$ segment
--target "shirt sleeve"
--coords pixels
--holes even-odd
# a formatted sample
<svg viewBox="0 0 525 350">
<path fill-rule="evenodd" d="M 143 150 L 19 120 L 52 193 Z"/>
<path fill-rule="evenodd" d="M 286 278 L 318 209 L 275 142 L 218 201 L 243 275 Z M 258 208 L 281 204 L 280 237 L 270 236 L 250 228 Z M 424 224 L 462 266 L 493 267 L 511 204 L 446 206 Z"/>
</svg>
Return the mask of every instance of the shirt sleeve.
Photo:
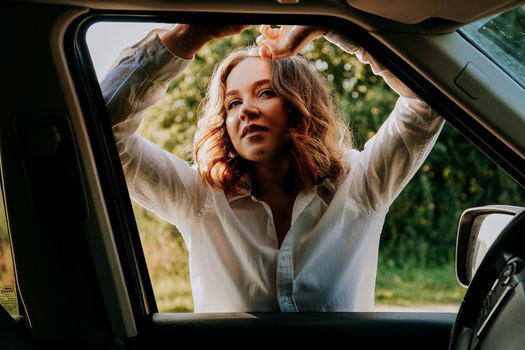
<svg viewBox="0 0 525 350">
<path fill-rule="evenodd" d="M 358 60 L 362 63 L 370 65 L 371 69 L 374 74 L 382 77 L 389 87 L 401 96 L 410 99 L 418 99 L 417 95 L 386 68 L 363 48 L 351 40 L 341 32 L 335 30 L 331 30 L 326 34 L 324 35 L 325 39 L 342 49 L 344 51 L 355 55 Z"/>
<path fill-rule="evenodd" d="M 111 122 L 114 136 L 130 194 L 139 204 L 155 213 L 168 222 L 178 225 L 199 213 L 204 201 L 204 188 L 196 170 L 174 155 L 161 149 L 156 145 L 141 137 L 136 132 L 143 118 L 143 111 L 163 97 L 170 81 L 191 62 L 174 55 L 164 46 L 156 31 L 151 33 L 144 39 L 133 47 L 124 50 L 116 65 L 112 68 L 101 83 L 101 87 Z"/>
<path fill-rule="evenodd" d="M 341 32 L 331 30 L 323 37 L 348 53 L 355 54 L 359 61 L 370 65 L 374 74 L 382 77 L 385 81 L 400 97 L 388 119 L 384 122 L 377 134 L 367 141 L 362 152 L 355 150 L 349 151 L 350 175 L 355 182 L 350 191 L 351 197 L 358 201 L 366 208 L 373 210 L 388 208 L 414 175 L 427 157 L 436 141 L 444 123 L 443 119 L 424 102 L 410 89 L 366 51 Z"/>
<path fill-rule="evenodd" d="M 351 197 L 356 199 L 363 204 L 365 208 L 372 210 L 383 208 L 388 208 L 414 175 L 427 157 L 436 141 L 444 124 L 444 120 L 424 102 L 417 99 L 408 99 L 400 96 L 393 111 L 374 136 L 367 141 L 363 151 L 351 150 L 349 154 L 350 174 L 355 184 L 351 188 Z"/>
</svg>

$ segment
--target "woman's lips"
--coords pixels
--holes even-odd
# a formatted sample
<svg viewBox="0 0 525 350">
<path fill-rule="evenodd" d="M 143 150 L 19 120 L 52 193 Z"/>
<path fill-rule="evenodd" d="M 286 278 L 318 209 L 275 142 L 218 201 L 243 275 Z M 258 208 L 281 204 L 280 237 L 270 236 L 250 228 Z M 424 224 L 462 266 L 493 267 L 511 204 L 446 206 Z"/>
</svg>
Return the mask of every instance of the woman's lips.
<svg viewBox="0 0 525 350">
<path fill-rule="evenodd" d="M 251 124 L 244 127 L 241 134 L 241 138 L 243 138 L 248 135 L 255 132 L 261 131 L 265 131 L 269 130 L 269 128 L 259 125 L 255 124 Z"/>
</svg>

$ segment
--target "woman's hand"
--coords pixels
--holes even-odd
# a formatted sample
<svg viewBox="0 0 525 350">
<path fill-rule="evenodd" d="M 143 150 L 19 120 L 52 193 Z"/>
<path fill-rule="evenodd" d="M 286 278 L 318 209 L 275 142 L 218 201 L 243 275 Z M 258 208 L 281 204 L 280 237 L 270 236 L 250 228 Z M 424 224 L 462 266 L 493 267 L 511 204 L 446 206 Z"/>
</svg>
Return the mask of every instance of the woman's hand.
<svg viewBox="0 0 525 350">
<path fill-rule="evenodd" d="M 263 58 L 270 60 L 277 60 L 292 56 L 296 54 L 301 50 L 309 43 L 313 40 L 325 34 L 328 30 L 327 28 L 310 26 L 287 25 L 283 25 L 278 28 L 272 28 L 268 25 L 261 25 L 260 30 L 261 35 L 258 37 L 256 41 L 259 46 L 259 55 Z"/>
<path fill-rule="evenodd" d="M 198 50 L 208 42 L 213 39 L 222 38 L 240 33 L 250 25 L 236 25 L 210 26 L 190 24 L 177 24 L 166 32 L 159 36 L 166 47 L 174 54 L 182 58 L 191 59 Z"/>
</svg>

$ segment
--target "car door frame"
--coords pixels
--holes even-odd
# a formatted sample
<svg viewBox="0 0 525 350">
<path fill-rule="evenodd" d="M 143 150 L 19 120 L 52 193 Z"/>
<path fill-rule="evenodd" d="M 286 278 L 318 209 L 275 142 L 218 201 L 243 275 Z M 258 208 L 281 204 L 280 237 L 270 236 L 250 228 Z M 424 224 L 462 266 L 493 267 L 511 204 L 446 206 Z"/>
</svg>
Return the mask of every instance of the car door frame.
<svg viewBox="0 0 525 350">
<path fill-rule="evenodd" d="M 135 318 L 139 319 L 148 316 L 148 321 L 144 322 L 142 337 L 139 325 L 139 338 L 146 344 L 153 342 L 159 347 L 166 345 L 188 341 L 193 344 L 201 342 L 206 345 L 208 342 L 228 344 L 241 331 L 246 336 L 260 337 L 268 333 L 280 339 L 289 336 L 307 333 L 313 338 L 327 338 L 335 342 L 347 337 L 370 339 L 373 334 L 381 334 L 381 341 L 387 340 L 391 344 L 408 347 L 420 346 L 422 341 L 440 348 L 447 344 L 455 316 L 449 313 L 394 313 L 339 313 L 302 313 L 296 314 L 262 313 L 175 314 L 157 313 L 154 301 L 145 296 L 138 303 L 140 290 L 152 296 L 152 288 L 147 275 L 145 264 L 130 263 L 130 259 L 122 265 L 133 265 L 137 275 L 145 276 L 140 280 L 134 280 L 136 291 L 128 293 L 136 296 Z M 126 212 L 119 215 L 121 228 L 112 230 L 122 232 L 127 224 L 129 232 L 121 240 L 128 239 L 128 248 L 133 247 L 133 256 L 143 255 L 136 226 L 129 223 L 134 221 L 128 198 L 121 198 L 123 202 L 115 203 L 114 207 L 127 208 Z M 90 122 L 103 124 L 96 128 L 99 133 L 98 137 L 104 141 L 102 148 L 110 150 L 108 155 L 113 157 L 107 162 L 120 165 L 105 110 L 105 106 L 100 106 L 101 95 L 90 97 L 98 99 L 98 116 Z M 217 19 L 217 13 L 184 13 L 184 22 L 214 23 Z M 253 20 L 284 23 L 289 22 L 300 23 L 305 22 L 304 16 L 266 16 L 254 17 Z M 339 27 L 351 28 L 353 38 L 359 37 L 362 41 L 371 40 L 366 33 L 359 28 L 339 21 Z M 168 17 L 158 16 L 148 16 L 147 21 L 174 22 L 180 20 L 175 13 Z M 334 26 L 334 19 L 321 16 L 314 19 L 310 16 L 305 21 Z M 115 186 L 124 184 L 124 176 L 119 166 L 113 165 Z M 83 76 L 90 76 L 88 84 L 93 88 L 97 83 L 89 62 L 83 61 L 81 65 L 92 70 Z M 101 14 L 95 14 L 88 18 L 80 19 L 86 27 L 100 18 Z M 232 14 L 228 18 L 228 23 L 241 23 L 245 20 L 244 16 Z M 126 20 L 133 18 L 112 14 L 103 14 L 106 19 Z M 85 43 L 78 42 L 76 48 L 85 52 L 76 57 L 87 57 Z M 401 332 L 403 328 L 412 332 Z M 131 278 L 128 275 L 128 289 Z M 140 260 L 144 262 L 144 257 L 140 256 Z M 85 37 L 85 31 L 80 37 Z M 406 338 L 409 333 L 412 338 Z M 154 311 L 149 313 L 145 310 Z"/>
<path fill-rule="evenodd" d="M 62 91 L 59 108 L 70 122 L 84 184 L 88 209 L 93 218 L 82 224 L 80 237 L 76 242 L 89 255 L 83 255 L 83 265 L 91 271 L 89 280 L 93 286 L 85 286 L 84 296 L 97 294 L 94 316 L 81 322 L 81 317 L 76 317 L 74 324 L 93 329 L 94 319 L 105 319 L 102 332 L 128 343 L 146 346 L 151 343 L 170 344 L 180 341 L 189 333 L 192 343 L 222 340 L 226 344 L 239 337 L 240 330 L 246 335 L 263 336 L 269 333 L 296 338 L 305 332 L 321 337 L 378 340 L 383 335 L 393 343 L 419 345 L 424 341 L 435 345 L 442 344 L 450 333 L 455 315 L 435 313 L 368 313 L 254 314 L 250 313 L 205 315 L 199 314 L 158 314 L 126 187 L 105 109 L 93 68 L 86 55 L 85 38 L 85 25 L 96 16 L 124 17 L 134 15 L 146 20 L 183 19 L 218 22 L 217 13 L 185 12 L 181 18 L 174 12 L 160 12 L 156 9 L 135 11 L 93 10 L 46 5 L 25 5 L 14 9 L 33 12 L 34 19 L 43 8 L 54 15 L 41 21 L 47 24 L 37 36 L 41 46 L 51 45 L 52 56 L 44 59 L 47 69 L 55 71 L 50 78 Z M 284 14 L 276 8 L 275 13 L 249 16 L 251 21 L 258 22 L 271 19 L 279 23 L 313 21 L 346 30 L 369 51 L 475 144 L 498 161 L 508 158 L 504 153 L 513 151 L 496 137 L 490 138 L 491 132 L 433 85 L 428 83 L 426 77 L 405 62 L 375 37 L 345 19 L 328 16 L 309 17 Z M 65 336 L 66 324 L 63 320 L 58 324 L 63 330 L 50 329 L 42 326 L 42 315 L 53 310 L 37 305 L 36 294 L 51 292 L 43 283 L 35 284 L 30 281 L 36 274 L 21 266 L 28 263 L 28 258 L 21 253 L 27 246 L 21 241 L 32 237 L 20 234 L 13 247 L 19 272 L 17 277 L 25 280 L 19 287 L 27 308 L 35 308 L 32 326 L 38 328 L 37 336 L 51 342 Z M 9 210 L 14 236 L 20 232 L 33 230 L 41 224 L 38 220 L 30 227 L 19 226 L 24 217 L 22 212 Z M 64 310 L 73 306 L 79 310 L 88 311 L 86 307 L 67 299 L 68 293 L 73 293 L 76 288 L 64 287 L 64 276 L 57 276 L 55 281 L 63 288 Z M 19 187 L 6 191 L 6 199 L 11 206 L 14 198 L 29 198 L 30 194 Z M 12 178 L 25 176 L 23 170 L 10 171 L 4 173 L 6 184 L 17 182 Z M 17 143 L 8 137 L 3 137 L 2 149 L 8 154 Z M 230 23 L 247 19 L 245 14 L 231 13 L 228 18 Z M 519 179 L 524 179 L 520 169 L 510 165 L 507 170 Z M 509 160 L 514 165 L 523 163 L 523 159 L 516 155 Z M 21 54 L 32 54 L 32 48 L 22 48 Z M 40 75 L 36 70 L 30 71 L 23 76 Z M 49 299 L 58 304 L 62 301 L 56 296 Z M 88 343 L 87 335 L 79 335 L 79 339 Z M 18 161 L 13 158 L 3 165 L 13 164 Z M 47 273 L 47 282 L 53 279 L 52 273 Z M 26 27 L 21 33 L 31 33 Z M 56 227 L 50 227 L 49 232 L 56 231 Z"/>
</svg>

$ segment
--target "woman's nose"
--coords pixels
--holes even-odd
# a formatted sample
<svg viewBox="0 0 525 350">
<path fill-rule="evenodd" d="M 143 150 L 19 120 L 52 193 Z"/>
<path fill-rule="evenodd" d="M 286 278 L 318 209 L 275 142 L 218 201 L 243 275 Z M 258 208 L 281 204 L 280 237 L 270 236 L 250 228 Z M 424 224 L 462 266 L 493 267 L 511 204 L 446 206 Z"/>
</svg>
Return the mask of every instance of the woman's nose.
<svg viewBox="0 0 525 350">
<path fill-rule="evenodd" d="M 241 120 L 252 119 L 257 118 L 259 115 L 259 110 L 255 103 L 252 102 L 254 101 L 248 100 L 244 100 L 240 110 L 240 118 Z"/>
</svg>

